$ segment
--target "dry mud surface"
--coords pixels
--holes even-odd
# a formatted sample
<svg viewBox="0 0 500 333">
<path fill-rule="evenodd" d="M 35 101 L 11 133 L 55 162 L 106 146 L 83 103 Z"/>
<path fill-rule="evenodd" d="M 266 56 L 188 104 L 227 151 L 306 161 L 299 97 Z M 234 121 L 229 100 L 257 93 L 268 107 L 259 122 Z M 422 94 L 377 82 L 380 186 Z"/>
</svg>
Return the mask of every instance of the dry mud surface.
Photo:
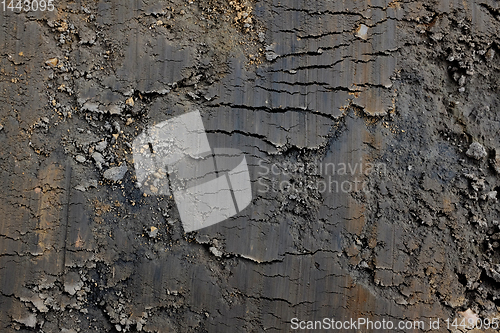
<svg viewBox="0 0 500 333">
<path fill-rule="evenodd" d="M 444 320 L 458 318 L 500 318 L 500 4 L 498 0 L 386 1 L 341 1 L 111 0 L 54 2 L 55 11 L 1 11 L 0 24 L 0 332 L 293 332 L 292 319 L 307 320 L 365 318 L 390 321 L 423 320 L 427 326 L 412 330 L 396 328 L 384 331 L 466 332 L 466 327 L 446 327 Z M 246 154 L 253 191 L 252 203 L 239 214 L 221 223 L 185 234 L 173 197 L 147 195 L 137 186 L 131 143 L 147 127 L 194 110 L 200 110 L 211 146 L 237 148 Z M 431 328 L 427 322 L 440 318 L 440 326 Z"/>
</svg>

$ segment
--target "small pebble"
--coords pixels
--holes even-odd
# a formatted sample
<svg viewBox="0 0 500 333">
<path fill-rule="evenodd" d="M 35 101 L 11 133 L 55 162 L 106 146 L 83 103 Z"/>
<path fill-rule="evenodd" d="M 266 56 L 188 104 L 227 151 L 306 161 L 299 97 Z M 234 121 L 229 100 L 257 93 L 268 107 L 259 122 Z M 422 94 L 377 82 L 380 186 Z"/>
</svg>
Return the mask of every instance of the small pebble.
<svg viewBox="0 0 500 333">
<path fill-rule="evenodd" d="M 85 157 L 81 155 L 77 155 L 75 158 L 79 163 L 83 163 L 87 160 L 86 159 Z"/>
<path fill-rule="evenodd" d="M 130 97 L 130 98 L 126 100 L 126 104 L 133 107 L 135 103 L 134 104 L 134 100 L 133 97 Z"/>
<path fill-rule="evenodd" d="M 122 179 L 125 175 L 128 170 L 127 166 L 124 162 L 121 166 L 117 167 L 113 167 L 105 171 L 103 175 L 106 179 L 116 182 Z"/>
<path fill-rule="evenodd" d="M 469 147 L 470 148 L 466 151 L 466 155 L 477 160 L 479 160 L 487 156 L 487 152 L 483 145 L 477 142 L 473 142 Z"/>
<path fill-rule="evenodd" d="M 209 249 L 211 253 L 217 257 L 221 257 L 222 256 L 222 252 L 215 247 L 210 247 Z"/>
<path fill-rule="evenodd" d="M 107 147 L 107 143 L 106 141 L 102 141 L 98 143 L 95 148 L 96 148 L 97 151 L 103 152 Z"/>
<path fill-rule="evenodd" d="M 158 234 L 158 228 L 157 228 L 153 226 L 151 226 L 148 231 L 147 231 L 150 238 L 155 238 Z"/>
<path fill-rule="evenodd" d="M 57 66 L 58 62 L 58 59 L 56 58 L 52 58 L 48 60 L 44 63 L 47 65 L 53 67 Z"/>
</svg>

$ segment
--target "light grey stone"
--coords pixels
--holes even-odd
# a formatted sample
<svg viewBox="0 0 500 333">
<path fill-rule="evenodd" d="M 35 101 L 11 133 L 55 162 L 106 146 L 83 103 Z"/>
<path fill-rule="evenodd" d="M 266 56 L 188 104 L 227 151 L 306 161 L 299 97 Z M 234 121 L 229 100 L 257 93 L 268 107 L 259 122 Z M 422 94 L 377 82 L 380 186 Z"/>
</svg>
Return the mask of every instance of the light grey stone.
<svg viewBox="0 0 500 333">
<path fill-rule="evenodd" d="M 107 148 L 107 143 L 106 141 L 102 141 L 98 143 L 95 148 L 96 148 L 97 151 L 102 152 Z"/>
<path fill-rule="evenodd" d="M 110 168 L 104 172 L 104 178 L 116 182 L 122 179 L 125 175 L 128 170 L 126 163 L 123 163 L 122 165 L 118 167 L 114 167 Z"/>
<path fill-rule="evenodd" d="M 479 160 L 487 156 L 487 152 L 483 145 L 477 142 L 473 142 L 469 147 L 470 148 L 466 151 L 466 155 L 477 160 Z"/>
</svg>

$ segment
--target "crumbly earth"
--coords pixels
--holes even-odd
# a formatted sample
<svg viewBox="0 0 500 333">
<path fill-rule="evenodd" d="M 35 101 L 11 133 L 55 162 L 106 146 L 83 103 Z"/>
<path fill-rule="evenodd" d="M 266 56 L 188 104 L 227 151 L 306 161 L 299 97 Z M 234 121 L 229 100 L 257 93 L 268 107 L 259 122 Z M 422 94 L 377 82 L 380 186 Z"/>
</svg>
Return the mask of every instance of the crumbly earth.
<svg viewBox="0 0 500 333">
<path fill-rule="evenodd" d="M 425 326 L 414 331 L 466 332 L 467 326 L 447 326 L 445 319 L 500 319 L 500 3 L 495 0 L 339 1 L 179 0 L 55 2 L 55 11 L 22 12 L 2 10 L 0 24 L 0 320 L 0 332 L 292 332 L 292 319 L 308 320 L 368 318 L 372 320 L 423 321 Z M 254 200 L 241 213 L 221 223 L 185 234 L 173 196 L 146 196 L 136 183 L 131 142 L 150 125 L 199 109 L 212 147 L 238 148 L 245 153 L 249 166 Z M 429 327 L 429 320 L 439 320 L 440 326 Z"/>
</svg>

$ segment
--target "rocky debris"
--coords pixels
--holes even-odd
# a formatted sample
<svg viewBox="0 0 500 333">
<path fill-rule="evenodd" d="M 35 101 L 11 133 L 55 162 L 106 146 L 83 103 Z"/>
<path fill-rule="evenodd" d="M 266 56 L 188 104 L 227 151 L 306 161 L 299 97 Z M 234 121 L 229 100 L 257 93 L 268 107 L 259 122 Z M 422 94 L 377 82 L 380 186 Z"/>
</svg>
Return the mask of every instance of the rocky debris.
<svg viewBox="0 0 500 333">
<path fill-rule="evenodd" d="M 84 163 L 86 162 L 86 158 L 84 156 L 80 155 L 76 155 L 75 160 L 80 163 Z"/>
<path fill-rule="evenodd" d="M 82 111 L 87 111 L 98 114 L 108 113 L 112 115 L 118 115 L 122 113 L 126 105 L 123 100 L 123 95 L 120 93 L 108 88 L 104 88 L 99 85 L 97 85 L 91 80 L 81 80 L 76 83 L 74 88 L 77 96 L 77 103 L 79 104 Z"/>
<path fill-rule="evenodd" d="M 236 17 L 233 18 L 234 23 L 241 28 L 243 32 L 248 32 L 253 29 L 253 24 L 252 13 L 253 9 L 250 2 L 243 1 L 237 0 L 233 0 L 228 3 L 236 12 Z"/>
<path fill-rule="evenodd" d="M 469 321 L 469 320 L 474 323 L 478 323 L 476 322 L 480 319 L 479 318 L 477 314 L 475 314 L 470 308 L 465 311 L 461 312 L 459 310 L 458 314 L 465 318 L 468 323 Z"/>
<path fill-rule="evenodd" d="M 83 192 L 87 191 L 87 187 L 86 187 L 83 185 L 78 185 L 74 187 L 76 188 L 75 189 L 80 191 Z"/>
<path fill-rule="evenodd" d="M 152 226 L 148 228 L 147 232 L 149 237 L 152 238 L 156 238 L 158 234 L 158 228 L 157 228 L 153 226 Z"/>
<path fill-rule="evenodd" d="M 485 270 L 487 275 L 492 278 L 497 282 L 500 283 L 500 266 L 499 264 L 495 264 L 485 263 Z M 498 246 L 494 247 L 497 248 L 498 248 Z"/>
<path fill-rule="evenodd" d="M 80 277 L 80 275 L 76 272 L 70 272 L 65 275 L 64 282 L 64 291 L 71 295 L 75 295 L 82 287 L 84 283 L 83 282 Z"/>
<path fill-rule="evenodd" d="M 68 24 L 66 20 L 62 20 L 59 24 L 58 22 L 59 27 L 55 28 L 58 30 L 56 31 L 62 32 L 66 32 L 68 29 Z"/>
<path fill-rule="evenodd" d="M 213 246 L 209 248 L 209 251 L 214 255 L 217 257 L 222 257 L 223 253 L 218 249 L 215 247 Z"/>
<path fill-rule="evenodd" d="M 274 50 L 276 46 L 276 43 L 273 43 L 275 44 L 265 46 L 265 56 L 267 60 L 271 62 L 278 58 L 279 56 Z"/>
<path fill-rule="evenodd" d="M 491 191 L 484 195 L 483 201 L 484 200 L 489 200 L 487 201 L 497 202 L 497 198 L 498 192 L 496 191 Z"/>
<path fill-rule="evenodd" d="M 116 132 L 116 133 L 120 133 L 121 131 L 121 127 L 118 121 L 114 121 L 113 123 L 113 127 Z"/>
<path fill-rule="evenodd" d="M 0 130 L 1 132 L 4 128 L 0 123 Z"/>
<path fill-rule="evenodd" d="M 484 229 L 488 228 L 488 225 L 486 221 L 482 219 L 477 220 L 473 221 L 473 222 L 478 224 L 479 227 Z"/>
<path fill-rule="evenodd" d="M 97 152 L 93 152 L 92 155 L 91 155 L 95 162 L 98 168 L 101 169 L 103 165 L 107 165 L 107 163 L 101 153 Z"/>
<path fill-rule="evenodd" d="M 95 149 L 100 152 L 104 152 L 104 151 L 107 147 L 107 141 L 104 140 L 100 142 L 96 145 Z"/>
<path fill-rule="evenodd" d="M 36 327 L 37 319 L 37 315 L 33 313 L 29 313 L 28 315 L 19 319 L 14 318 L 12 319 L 18 323 L 25 325 L 27 327 L 34 328 Z"/>
<path fill-rule="evenodd" d="M 90 188 L 97 188 L 98 184 L 98 181 L 96 180 L 90 180 L 82 182 L 79 186 L 78 184 L 75 188 L 76 189 L 83 192 L 87 191 Z"/>
<path fill-rule="evenodd" d="M 200 97 L 194 93 L 192 92 L 187 92 L 187 95 L 193 99 L 194 100 L 198 100 Z"/>
<path fill-rule="evenodd" d="M 133 97 L 131 97 L 126 100 L 126 105 L 133 107 L 135 103 Z"/>
<path fill-rule="evenodd" d="M 265 40 L 265 33 L 263 32 L 259 32 L 258 35 L 259 42 L 263 43 Z"/>
<path fill-rule="evenodd" d="M 265 54 L 267 60 L 272 62 L 273 61 L 279 57 L 279 55 L 273 51 L 267 51 Z"/>
<path fill-rule="evenodd" d="M 493 168 L 498 175 L 500 175 L 500 149 L 496 148 L 495 151 L 495 157 L 491 162 Z"/>
<path fill-rule="evenodd" d="M 77 333 L 77 331 L 73 329 L 70 329 L 62 328 L 60 332 L 61 333 Z"/>
<path fill-rule="evenodd" d="M 44 63 L 47 65 L 51 67 L 55 67 L 57 66 L 59 62 L 58 58 L 52 58 L 48 60 Z"/>
<path fill-rule="evenodd" d="M 495 50 L 492 48 L 491 48 L 486 52 L 485 56 L 488 61 L 492 61 L 495 56 Z"/>
<path fill-rule="evenodd" d="M 362 24 L 358 27 L 358 28 L 356 32 L 356 36 L 361 39 L 366 40 L 368 35 L 367 33 L 368 31 L 368 27 L 366 25 Z"/>
<path fill-rule="evenodd" d="M 99 103 L 87 102 L 83 104 L 81 108 L 82 110 L 87 111 L 99 113 L 103 113 L 102 112 L 99 108 Z"/>
<path fill-rule="evenodd" d="M 458 82 L 459 86 L 463 87 L 465 85 L 466 81 L 466 77 L 463 75 L 462 74 L 458 80 Z"/>
<path fill-rule="evenodd" d="M 486 182 L 484 178 L 477 177 L 476 175 L 472 174 L 464 174 L 464 175 L 466 178 L 471 180 L 471 185 L 473 189 L 475 192 L 479 192 L 483 191 L 486 187 Z"/>
<path fill-rule="evenodd" d="M 123 163 L 121 166 L 109 168 L 109 169 L 105 171 L 103 175 L 105 179 L 115 182 L 120 181 L 125 175 L 128 170 L 127 164 Z"/>
<path fill-rule="evenodd" d="M 483 145 L 482 145 L 478 142 L 474 142 L 468 147 L 470 148 L 466 151 L 466 155 L 477 160 L 479 160 L 487 156 L 487 152 Z"/>
<path fill-rule="evenodd" d="M 44 302 L 45 301 L 41 298 L 44 297 L 45 299 L 44 295 L 38 294 L 34 294 L 34 293 L 26 296 L 22 296 L 21 295 L 20 300 L 24 302 L 29 302 L 33 304 L 37 310 L 38 311 L 42 313 L 45 313 L 49 311 L 49 309 Z"/>
</svg>

